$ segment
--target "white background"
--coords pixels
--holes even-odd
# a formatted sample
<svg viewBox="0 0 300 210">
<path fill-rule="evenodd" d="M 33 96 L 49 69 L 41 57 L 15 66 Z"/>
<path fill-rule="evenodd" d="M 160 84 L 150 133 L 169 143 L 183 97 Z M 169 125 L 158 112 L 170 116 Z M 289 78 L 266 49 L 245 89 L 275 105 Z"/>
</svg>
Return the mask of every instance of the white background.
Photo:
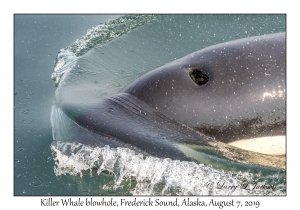
<svg viewBox="0 0 300 210">
<path fill-rule="evenodd" d="M 0 194 L 1 197 L 0 202 L 1 209 L 13 209 L 28 208 L 32 209 L 51 208 L 51 207 L 41 207 L 41 198 L 45 199 L 46 197 L 37 197 L 33 196 L 19 197 L 14 197 L 13 192 L 13 168 L 14 164 L 13 155 L 13 84 L 13 14 L 18 13 L 94 13 L 100 14 L 155 13 L 234 13 L 282 13 L 287 14 L 287 162 L 287 197 L 235 197 L 232 199 L 241 201 L 252 200 L 259 200 L 261 204 L 258 209 L 281 209 L 286 208 L 297 209 L 300 203 L 299 195 L 300 187 L 300 173 L 299 169 L 300 149 L 299 139 L 300 134 L 299 121 L 300 96 L 299 92 L 300 88 L 300 52 L 299 13 L 297 1 L 281 1 L 267 0 L 235 1 L 223 0 L 213 1 L 188 0 L 174 1 L 153 0 L 149 1 L 135 0 L 130 0 L 82 1 L 78 0 L 71 1 L 52 0 L 48 1 L 17 0 L 15 1 L 2 1 L 1 5 L 0 22 L 0 45 L 1 71 L 2 75 L 0 84 L 1 98 L 1 127 L 1 140 L 0 159 L 1 163 Z M 233 197 L 215 197 L 214 200 L 219 201 L 230 201 Z M 103 207 L 78 207 L 76 208 L 100 209 L 107 209 Z M 209 203 L 211 197 L 201 197 L 200 199 Z M 174 197 L 159 197 L 163 200 L 174 199 Z M 52 207 L 58 209 L 65 209 L 70 207 Z M 253 207 L 244 207 L 241 209 L 256 209 Z M 122 209 L 131 209 L 134 207 L 122 207 Z M 132 200 L 132 197 L 125 197 L 125 199 Z M 114 197 L 117 201 L 122 197 Z M 225 207 L 222 209 L 234 209 L 229 207 Z M 167 207 L 157 207 L 155 208 L 162 209 Z M 59 197 L 54 197 L 55 200 L 59 200 Z M 97 200 L 103 200 L 99 197 L 96 197 Z M 152 200 L 157 199 L 153 196 Z M 193 207 L 197 209 L 202 207 Z M 213 209 L 219 209 L 217 206 Z"/>
</svg>

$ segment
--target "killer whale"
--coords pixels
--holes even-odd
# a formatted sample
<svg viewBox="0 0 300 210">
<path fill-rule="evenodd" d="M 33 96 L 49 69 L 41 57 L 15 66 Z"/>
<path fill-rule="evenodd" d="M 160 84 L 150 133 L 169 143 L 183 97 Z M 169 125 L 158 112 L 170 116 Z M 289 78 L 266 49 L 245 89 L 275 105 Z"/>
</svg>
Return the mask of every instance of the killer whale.
<svg viewBox="0 0 300 210">
<path fill-rule="evenodd" d="M 121 146 L 132 148 L 145 154 L 166 158 L 185 160 L 196 159 L 188 154 L 187 150 L 192 148 L 197 151 L 202 151 L 237 161 L 253 163 L 269 166 L 283 167 L 284 158 L 280 156 L 280 161 L 272 156 L 255 153 L 256 159 L 250 151 L 237 151 L 233 143 L 241 140 L 271 136 L 285 136 L 285 101 L 285 77 L 286 73 L 285 60 L 285 33 L 279 33 L 242 39 L 220 44 L 205 48 L 149 72 L 127 86 L 115 95 L 103 98 L 94 98 L 87 100 L 74 94 L 74 90 L 58 87 L 52 113 L 53 140 L 65 140 L 97 145 L 97 144 L 108 145 L 115 147 Z M 75 124 L 68 128 L 74 135 L 63 135 L 62 126 L 57 126 L 58 116 L 66 116 Z M 275 163 L 281 162 L 280 166 Z M 227 153 L 229 148 L 231 154 Z M 265 160 L 262 164 L 261 158 Z"/>
</svg>

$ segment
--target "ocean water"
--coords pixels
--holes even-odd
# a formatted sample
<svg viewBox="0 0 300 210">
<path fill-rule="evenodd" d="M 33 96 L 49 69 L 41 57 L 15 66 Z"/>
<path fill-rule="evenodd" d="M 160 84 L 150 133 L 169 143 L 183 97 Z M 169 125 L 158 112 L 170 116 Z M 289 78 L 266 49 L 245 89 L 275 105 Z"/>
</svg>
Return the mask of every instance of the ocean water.
<svg viewBox="0 0 300 210">
<path fill-rule="evenodd" d="M 111 96 L 148 71 L 210 45 L 241 38 L 286 31 L 286 15 L 128 15 L 122 16 L 32 15 L 15 15 L 15 160 L 14 165 L 15 195 L 286 195 L 286 179 L 284 170 L 236 170 L 217 167 L 222 161 L 213 160 L 200 162 L 182 161 L 143 156 L 140 152 L 121 147 L 113 148 L 106 146 L 94 148 L 87 145 L 65 141 L 73 132 L 68 132 L 69 122 L 67 116 L 54 106 L 55 94 L 65 87 L 77 91 L 82 100 L 88 100 L 98 97 Z M 255 190 L 255 186 L 262 186 L 268 184 L 275 187 Z M 225 186 L 239 186 L 234 189 Z"/>
<path fill-rule="evenodd" d="M 58 183 L 53 170 L 54 163 L 50 147 L 53 140 L 51 128 L 50 115 L 56 88 L 51 79 L 51 75 L 54 68 L 54 61 L 58 51 L 66 46 L 72 44 L 77 38 L 86 34 L 87 30 L 94 26 L 119 16 L 120 15 L 110 15 L 106 16 L 98 15 L 26 15 L 16 14 L 14 17 L 14 195 L 28 195 L 71 194 L 65 187 Z"/>
</svg>

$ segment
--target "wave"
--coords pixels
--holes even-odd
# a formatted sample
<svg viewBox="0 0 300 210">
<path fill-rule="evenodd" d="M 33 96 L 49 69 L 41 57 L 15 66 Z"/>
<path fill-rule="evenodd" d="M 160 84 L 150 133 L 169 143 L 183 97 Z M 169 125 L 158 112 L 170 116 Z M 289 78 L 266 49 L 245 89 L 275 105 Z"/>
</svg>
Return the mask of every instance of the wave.
<svg viewBox="0 0 300 210">
<path fill-rule="evenodd" d="M 145 157 L 141 154 L 127 148 L 111 148 L 108 146 L 94 148 L 89 146 L 78 143 L 68 143 L 56 142 L 51 148 L 55 158 L 56 166 L 54 170 L 57 176 L 69 174 L 73 176 L 78 175 L 82 177 L 86 171 L 92 176 L 98 176 L 102 173 L 110 173 L 114 178 L 113 189 L 122 188 L 127 185 L 127 181 L 132 182 L 132 186 L 127 194 L 138 195 L 285 195 L 285 179 L 282 173 L 275 173 L 271 175 L 264 176 L 247 172 L 240 172 L 234 173 L 221 170 L 217 170 L 208 165 L 200 164 L 193 162 L 157 158 L 151 156 Z M 94 173 L 91 172 L 95 169 Z"/>
</svg>

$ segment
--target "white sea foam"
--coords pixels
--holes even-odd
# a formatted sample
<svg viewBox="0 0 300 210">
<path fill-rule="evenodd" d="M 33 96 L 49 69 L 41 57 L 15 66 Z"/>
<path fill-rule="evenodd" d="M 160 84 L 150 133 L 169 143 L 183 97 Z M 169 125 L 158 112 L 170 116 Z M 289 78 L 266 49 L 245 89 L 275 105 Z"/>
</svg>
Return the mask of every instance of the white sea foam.
<svg viewBox="0 0 300 210">
<path fill-rule="evenodd" d="M 221 170 L 217 170 L 209 166 L 193 162 L 182 161 L 152 157 L 145 157 L 132 150 L 125 148 L 96 147 L 94 148 L 86 145 L 75 143 L 68 143 L 56 142 L 51 148 L 53 152 L 56 165 L 53 170 L 57 176 L 65 175 L 67 174 L 73 176 L 78 175 L 83 176 L 84 172 L 89 171 L 96 176 L 103 172 L 109 172 L 114 178 L 114 182 L 113 189 L 122 188 L 128 180 L 136 183 L 135 188 L 130 192 L 134 195 L 285 195 L 285 184 L 278 183 L 279 175 L 275 175 L 263 177 L 258 174 L 254 174 L 245 172 L 234 173 Z M 92 169 L 96 169 L 97 173 L 92 173 Z M 103 189 L 109 187 L 104 184 Z M 243 188 L 248 184 L 247 189 Z M 274 189 L 269 188 L 274 185 Z"/>
</svg>

